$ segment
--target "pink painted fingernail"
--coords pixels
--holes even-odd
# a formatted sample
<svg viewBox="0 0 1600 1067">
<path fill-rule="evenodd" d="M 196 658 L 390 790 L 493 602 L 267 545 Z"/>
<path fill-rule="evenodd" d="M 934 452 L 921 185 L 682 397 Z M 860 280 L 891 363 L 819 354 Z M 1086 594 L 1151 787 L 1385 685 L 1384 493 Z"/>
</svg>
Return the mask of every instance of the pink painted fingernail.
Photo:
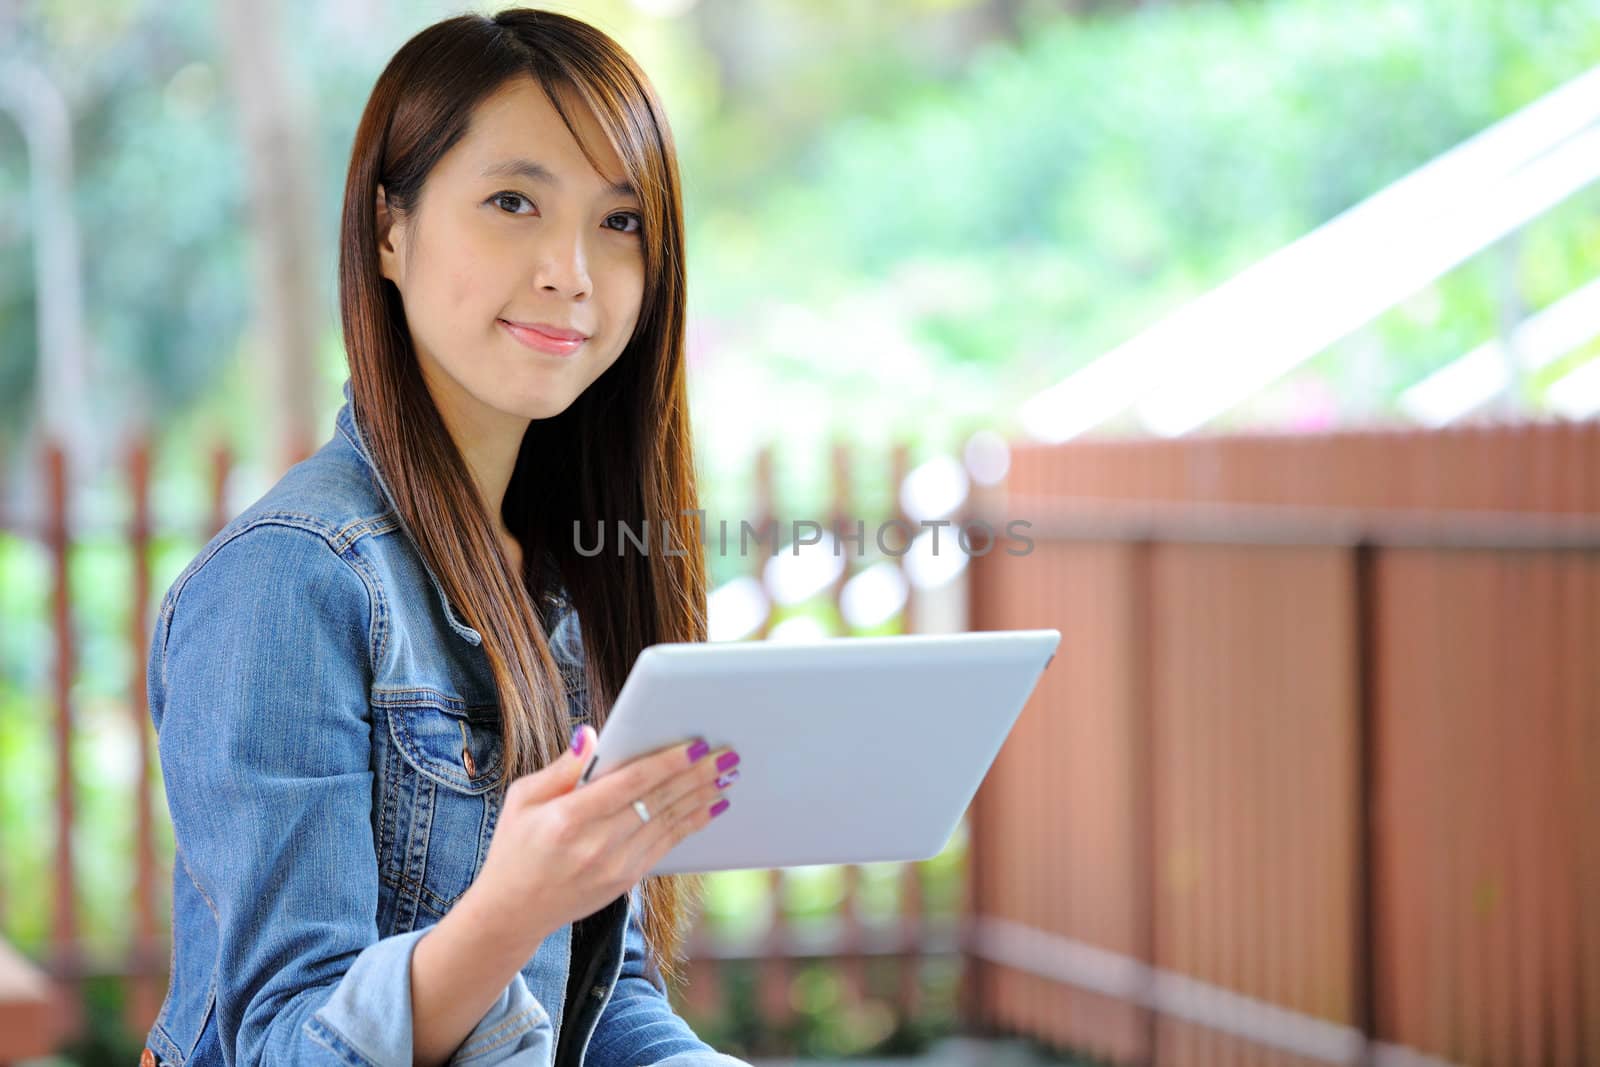
<svg viewBox="0 0 1600 1067">
<path fill-rule="evenodd" d="M 716 779 L 715 783 L 719 789 L 726 789 L 735 781 L 740 777 L 740 770 L 735 769 L 723 775 Z"/>
<path fill-rule="evenodd" d="M 697 740 L 687 751 L 688 759 L 690 763 L 696 762 L 709 753 L 710 749 L 709 745 L 703 740 Z"/>
<path fill-rule="evenodd" d="M 730 751 L 719 757 L 717 761 L 716 766 L 719 771 L 726 771 L 738 764 L 740 760 L 739 755 L 735 752 Z"/>
<path fill-rule="evenodd" d="M 730 806 L 730 801 L 724 798 L 711 807 L 710 812 L 712 817 L 718 816 Z"/>
</svg>

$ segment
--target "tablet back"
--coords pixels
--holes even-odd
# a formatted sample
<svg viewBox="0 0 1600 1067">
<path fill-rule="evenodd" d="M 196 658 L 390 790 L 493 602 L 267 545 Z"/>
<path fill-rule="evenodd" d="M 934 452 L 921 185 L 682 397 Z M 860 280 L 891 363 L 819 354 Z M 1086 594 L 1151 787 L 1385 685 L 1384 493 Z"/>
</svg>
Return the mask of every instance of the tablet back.
<svg viewBox="0 0 1600 1067">
<path fill-rule="evenodd" d="M 760 642 L 659 644 L 645 649 L 630 672 L 600 735 L 589 777 L 596 778 L 636 757 L 697 737 L 740 753 L 740 780 L 727 792 L 732 804 L 723 814 L 676 846 L 650 873 L 661 874 L 743 868 L 922 860 L 943 850 L 1060 640 L 1056 629 L 833 639 L 807 643 Z"/>
</svg>

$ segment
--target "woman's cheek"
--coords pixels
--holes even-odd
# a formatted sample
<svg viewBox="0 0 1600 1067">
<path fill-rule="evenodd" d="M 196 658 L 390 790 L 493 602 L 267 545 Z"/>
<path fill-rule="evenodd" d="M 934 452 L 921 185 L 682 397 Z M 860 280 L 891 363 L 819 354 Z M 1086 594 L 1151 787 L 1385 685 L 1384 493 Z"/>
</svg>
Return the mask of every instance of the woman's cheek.
<svg viewBox="0 0 1600 1067">
<path fill-rule="evenodd" d="M 475 301 L 482 301 L 484 288 L 476 282 L 475 272 L 469 266 L 455 266 L 449 272 L 446 284 L 447 303 L 451 310 L 458 313 L 472 310 Z"/>
</svg>

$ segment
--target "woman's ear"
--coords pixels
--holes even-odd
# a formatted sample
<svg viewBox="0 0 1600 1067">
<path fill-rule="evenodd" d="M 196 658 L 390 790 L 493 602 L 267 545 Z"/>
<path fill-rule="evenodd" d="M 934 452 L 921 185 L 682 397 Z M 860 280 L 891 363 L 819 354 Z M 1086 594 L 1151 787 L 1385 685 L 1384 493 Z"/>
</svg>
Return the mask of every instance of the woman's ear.
<svg viewBox="0 0 1600 1067">
<path fill-rule="evenodd" d="M 403 247 L 405 234 L 403 223 L 393 217 L 388 206 L 385 187 L 379 183 L 375 201 L 375 230 L 381 275 L 399 285 L 402 274 L 402 257 L 399 249 Z"/>
</svg>

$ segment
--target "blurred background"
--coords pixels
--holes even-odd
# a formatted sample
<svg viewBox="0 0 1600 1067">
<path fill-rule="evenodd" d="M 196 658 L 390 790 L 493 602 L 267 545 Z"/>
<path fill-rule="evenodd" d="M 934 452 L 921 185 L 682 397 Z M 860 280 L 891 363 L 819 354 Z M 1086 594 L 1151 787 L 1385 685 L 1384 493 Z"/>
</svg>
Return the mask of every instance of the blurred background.
<svg viewBox="0 0 1600 1067">
<path fill-rule="evenodd" d="M 713 640 L 753 640 L 1051 626 L 1064 633 L 1057 656 L 943 854 L 927 862 L 712 874 L 678 1007 L 714 1045 L 757 1062 L 912 1057 L 931 1063 L 1600 1064 L 1600 553 L 1600 0 L 599 0 L 555 5 L 612 33 L 661 90 L 680 149 L 689 237 L 691 391 L 705 503 L 713 517 L 848 516 L 926 524 L 908 553 L 834 556 L 831 539 L 771 558 L 711 554 Z M 412 0 L 0 2 L 0 1063 L 133 1063 L 165 993 L 172 844 L 142 678 L 154 603 L 209 536 L 329 436 L 345 373 L 334 276 L 339 205 L 356 120 L 382 64 L 422 26 L 467 8 Z M 1027 520 L 1032 553 L 949 549 L 952 528 Z"/>
</svg>

